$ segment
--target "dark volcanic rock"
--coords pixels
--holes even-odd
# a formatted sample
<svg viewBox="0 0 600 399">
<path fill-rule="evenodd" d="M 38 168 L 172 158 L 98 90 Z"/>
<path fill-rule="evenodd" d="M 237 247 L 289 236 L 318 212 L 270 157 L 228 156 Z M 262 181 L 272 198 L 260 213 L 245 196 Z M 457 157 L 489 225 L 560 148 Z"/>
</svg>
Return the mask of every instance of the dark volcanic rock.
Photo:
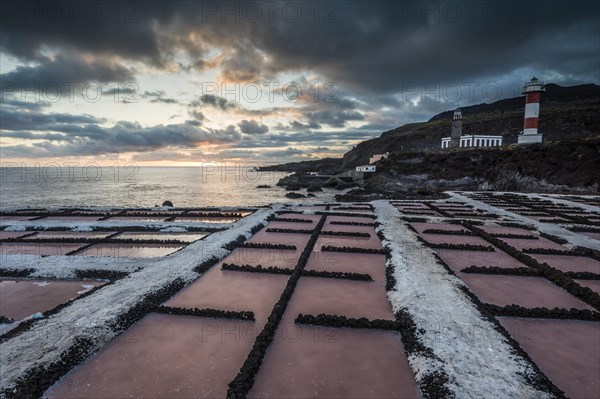
<svg viewBox="0 0 600 399">
<path fill-rule="evenodd" d="M 307 197 L 303 194 L 295 192 L 290 192 L 285 195 L 288 198 L 294 199 L 301 198 L 305 198 Z"/>
</svg>

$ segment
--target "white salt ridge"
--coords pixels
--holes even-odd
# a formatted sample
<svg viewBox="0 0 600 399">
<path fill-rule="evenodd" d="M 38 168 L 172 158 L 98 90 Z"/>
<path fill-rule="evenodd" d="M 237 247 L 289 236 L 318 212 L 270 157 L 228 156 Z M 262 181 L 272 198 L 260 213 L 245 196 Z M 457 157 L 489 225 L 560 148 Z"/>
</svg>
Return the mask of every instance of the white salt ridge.
<svg viewBox="0 0 600 399">
<path fill-rule="evenodd" d="M 600 213 L 600 207 L 568 200 L 560 198 L 557 198 L 549 194 L 541 195 L 537 194 L 533 194 L 527 193 L 528 194 L 520 193 L 514 193 L 517 194 L 526 195 L 527 197 L 537 199 L 544 200 L 548 200 L 556 204 L 562 205 L 566 205 L 574 207 L 591 212 Z M 589 198 L 593 198 L 596 196 L 590 196 L 576 195 L 578 197 Z"/>
<path fill-rule="evenodd" d="M 584 247 L 597 250 L 599 249 L 599 242 L 587 236 L 573 232 L 557 224 L 549 223 L 542 223 L 536 220 L 499 208 L 493 206 L 477 200 L 467 197 L 455 192 L 445 192 L 455 199 L 472 205 L 479 209 L 502 216 L 508 217 L 525 224 L 531 225 L 541 232 L 559 237 L 568 241 L 570 245 Z"/>
<path fill-rule="evenodd" d="M 533 373 L 531 366 L 525 359 L 514 354 L 505 337 L 494 329 L 493 324 L 483 319 L 476 307 L 460 289 L 464 284 L 461 280 L 450 274 L 435 259 L 433 250 L 422 245 L 411 230 L 399 219 L 399 211 L 386 201 L 373 201 L 380 226 L 386 238 L 382 243 L 391 249 L 391 258 L 387 263 L 392 265 L 397 283 L 395 291 L 388 292 L 388 298 L 395 312 L 404 307 L 417 324 L 418 334 L 427 347 L 431 348 L 437 359 L 411 354 L 407 357 L 419 384 L 428 373 L 443 369 L 449 379 L 448 387 L 457 398 L 545 398 L 551 396 L 532 387 L 524 377 Z"/>
<path fill-rule="evenodd" d="M 34 318 L 39 319 L 44 317 L 42 313 L 38 312 L 35 313 L 24 318 L 20 320 L 17 320 L 11 323 L 5 324 L 1 324 L 0 322 L 0 335 L 2 335 L 15 328 L 25 321 L 29 320 Z"/>
<path fill-rule="evenodd" d="M 5 221 L 1 223 L 8 226 L 4 231 L 24 231 L 28 229 L 43 230 L 60 228 L 60 229 L 84 232 L 93 231 L 95 227 L 99 227 L 111 229 L 115 229 L 131 227 L 144 227 L 159 230 L 169 228 L 173 228 L 186 229 L 181 231 L 186 231 L 190 228 L 201 229 L 224 229 L 232 225 L 232 223 L 187 222 L 175 222 L 178 226 L 173 226 L 174 222 L 122 221 L 113 221 L 109 220 L 101 221 L 77 221 L 51 220 L 45 221 L 41 219 L 34 221 L 17 221 L 13 222 Z"/>
<path fill-rule="evenodd" d="M 236 222 L 231 229 L 215 233 L 200 241 L 195 242 L 167 258 L 137 260 L 137 265 L 143 268 L 125 278 L 106 286 L 89 296 L 79 299 L 58 313 L 36 323 L 31 329 L 12 339 L 0 344 L 0 368 L 2 375 L 0 382 L 0 392 L 13 387 L 17 379 L 23 376 L 33 365 L 46 366 L 58 360 L 60 354 L 72 346 L 78 337 L 90 339 L 94 345 L 94 350 L 98 350 L 112 340 L 116 334 L 108 326 L 115 321 L 118 315 L 124 313 L 142 300 L 144 296 L 162 288 L 178 278 L 188 283 L 196 279 L 199 275 L 192 270 L 198 265 L 214 256 L 222 259 L 230 252 L 221 246 L 236 239 L 239 235 L 250 236 L 252 227 L 260 223 L 266 224 L 267 217 L 275 211 L 281 209 L 280 204 L 269 208 L 265 208 Z"/>
<path fill-rule="evenodd" d="M 33 269 L 37 270 L 29 276 L 32 277 L 47 278 L 70 279 L 76 278 L 75 270 L 92 270 L 96 269 L 103 270 L 129 272 L 133 272 L 149 262 L 140 263 L 142 260 L 149 261 L 151 259 L 122 258 L 118 257 L 74 256 L 52 256 L 42 257 L 38 255 L 32 255 L 11 254 L 9 255 L 3 255 L 0 263 L 0 267 L 14 270 Z"/>
<path fill-rule="evenodd" d="M 13 323 L 0 323 L 0 335 L 2 335 L 15 328 L 18 326 L 19 322 L 15 322 Z"/>
<path fill-rule="evenodd" d="M 185 233 L 187 232 L 187 228 L 182 227 L 178 226 L 174 226 L 172 227 L 168 227 L 160 230 L 160 232 L 171 233 Z"/>
</svg>

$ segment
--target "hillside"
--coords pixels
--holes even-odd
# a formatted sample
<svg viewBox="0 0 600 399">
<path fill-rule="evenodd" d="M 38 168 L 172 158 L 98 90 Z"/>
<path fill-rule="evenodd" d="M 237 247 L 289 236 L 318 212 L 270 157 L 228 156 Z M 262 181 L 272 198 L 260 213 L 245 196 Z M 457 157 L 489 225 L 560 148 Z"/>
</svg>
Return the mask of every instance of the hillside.
<svg viewBox="0 0 600 399">
<path fill-rule="evenodd" d="M 520 145 L 491 148 L 476 148 L 460 150 L 436 150 L 424 152 L 396 153 L 378 163 L 378 172 L 364 182 L 362 194 L 380 193 L 390 196 L 404 195 L 417 192 L 421 195 L 428 195 L 451 189 L 470 190 L 482 189 L 544 192 L 551 191 L 585 191 L 596 192 L 600 187 L 600 139 L 580 139 L 571 141 L 550 142 L 542 144 Z"/>
<path fill-rule="evenodd" d="M 334 174 L 340 172 L 342 167 L 342 158 L 325 158 L 316 160 L 295 162 L 278 165 L 268 166 L 262 166 L 258 169 L 261 171 L 270 171 L 293 172 L 300 172 L 305 173 L 313 171 L 325 172 L 329 174 Z"/>
<path fill-rule="evenodd" d="M 541 102 L 539 131 L 544 134 L 545 142 L 600 136 L 600 86 L 591 84 L 564 87 L 554 84 L 547 84 Z M 379 137 L 359 143 L 356 147 L 343 156 L 343 168 L 350 168 L 367 163 L 371 154 L 387 152 L 411 152 L 440 147 L 440 138 L 450 136 L 452 109 L 432 117 L 428 122 L 408 124 L 384 133 Z M 500 100 L 490 104 L 485 103 L 461 108 L 463 115 L 463 134 L 488 134 L 503 135 L 506 144 L 516 143 L 517 136 L 523 127 L 524 96 Z"/>
</svg>

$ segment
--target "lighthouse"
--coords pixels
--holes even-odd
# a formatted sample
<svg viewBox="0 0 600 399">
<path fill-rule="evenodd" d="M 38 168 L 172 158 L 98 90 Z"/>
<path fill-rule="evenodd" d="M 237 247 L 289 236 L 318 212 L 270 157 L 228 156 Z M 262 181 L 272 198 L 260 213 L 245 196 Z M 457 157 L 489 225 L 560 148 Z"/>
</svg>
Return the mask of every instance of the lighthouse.
<svg viewBox="0 0 600 399">
<path fill-rule="evenodd" d="M 460 138 L 462 135 L 462 114 L 460 109 L 456 109 L 453 115 L 451 135 L 451 141 L 450 146 L 454 148 L 458 148 L 460 144 Z"/>
<path fill-rule="evenodd" d="M 541 143 L 542 141 L 542 134 L 538 134 L 538 124 L 541 92 L 545 91 L 543 82 L 539 81 L 537 78 L 533 77 L 529 82 L 524 85 L 522 94 L 525 94 L 526 98 L 524 122 L 524 129 L 522 134 L 518 136 L 518 144 Z"/>
</svg>

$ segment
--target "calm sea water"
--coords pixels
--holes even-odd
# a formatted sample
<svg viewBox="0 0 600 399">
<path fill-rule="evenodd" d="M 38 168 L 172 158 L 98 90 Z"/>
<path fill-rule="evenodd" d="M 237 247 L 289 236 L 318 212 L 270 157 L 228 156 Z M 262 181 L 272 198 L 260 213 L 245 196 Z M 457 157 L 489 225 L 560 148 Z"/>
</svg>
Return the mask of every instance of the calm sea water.
<svg viewBox="0 0 600 399">
<path fill-rule="evenodd" d="M 81 167 L 47 165 L 38 167 L 8 167 L 0 168 L 0 207 L 103 206 L 128 207 L 151 207 L 155 205 L 161 205 L 164 200 L 170 200 L 177 206 L 257 206 L 280 202 L 302 202 L 285 198 L 286 190 L 275 186 L 278 180 L 287 174 L 279 172 L 255 172 L 254 167 L 238 165 L 208 165 L 200 167 L 139 167 L 134 165 L 106 167 L 95 166 Z M 331 200 L 339 191 L 326 189 L 324 193 L 316 193 L 318 198 L 309 198 L 310 201 Z M 270 185 L 268 189 L 258 189 L 257 185 Z"/>
</svg>

